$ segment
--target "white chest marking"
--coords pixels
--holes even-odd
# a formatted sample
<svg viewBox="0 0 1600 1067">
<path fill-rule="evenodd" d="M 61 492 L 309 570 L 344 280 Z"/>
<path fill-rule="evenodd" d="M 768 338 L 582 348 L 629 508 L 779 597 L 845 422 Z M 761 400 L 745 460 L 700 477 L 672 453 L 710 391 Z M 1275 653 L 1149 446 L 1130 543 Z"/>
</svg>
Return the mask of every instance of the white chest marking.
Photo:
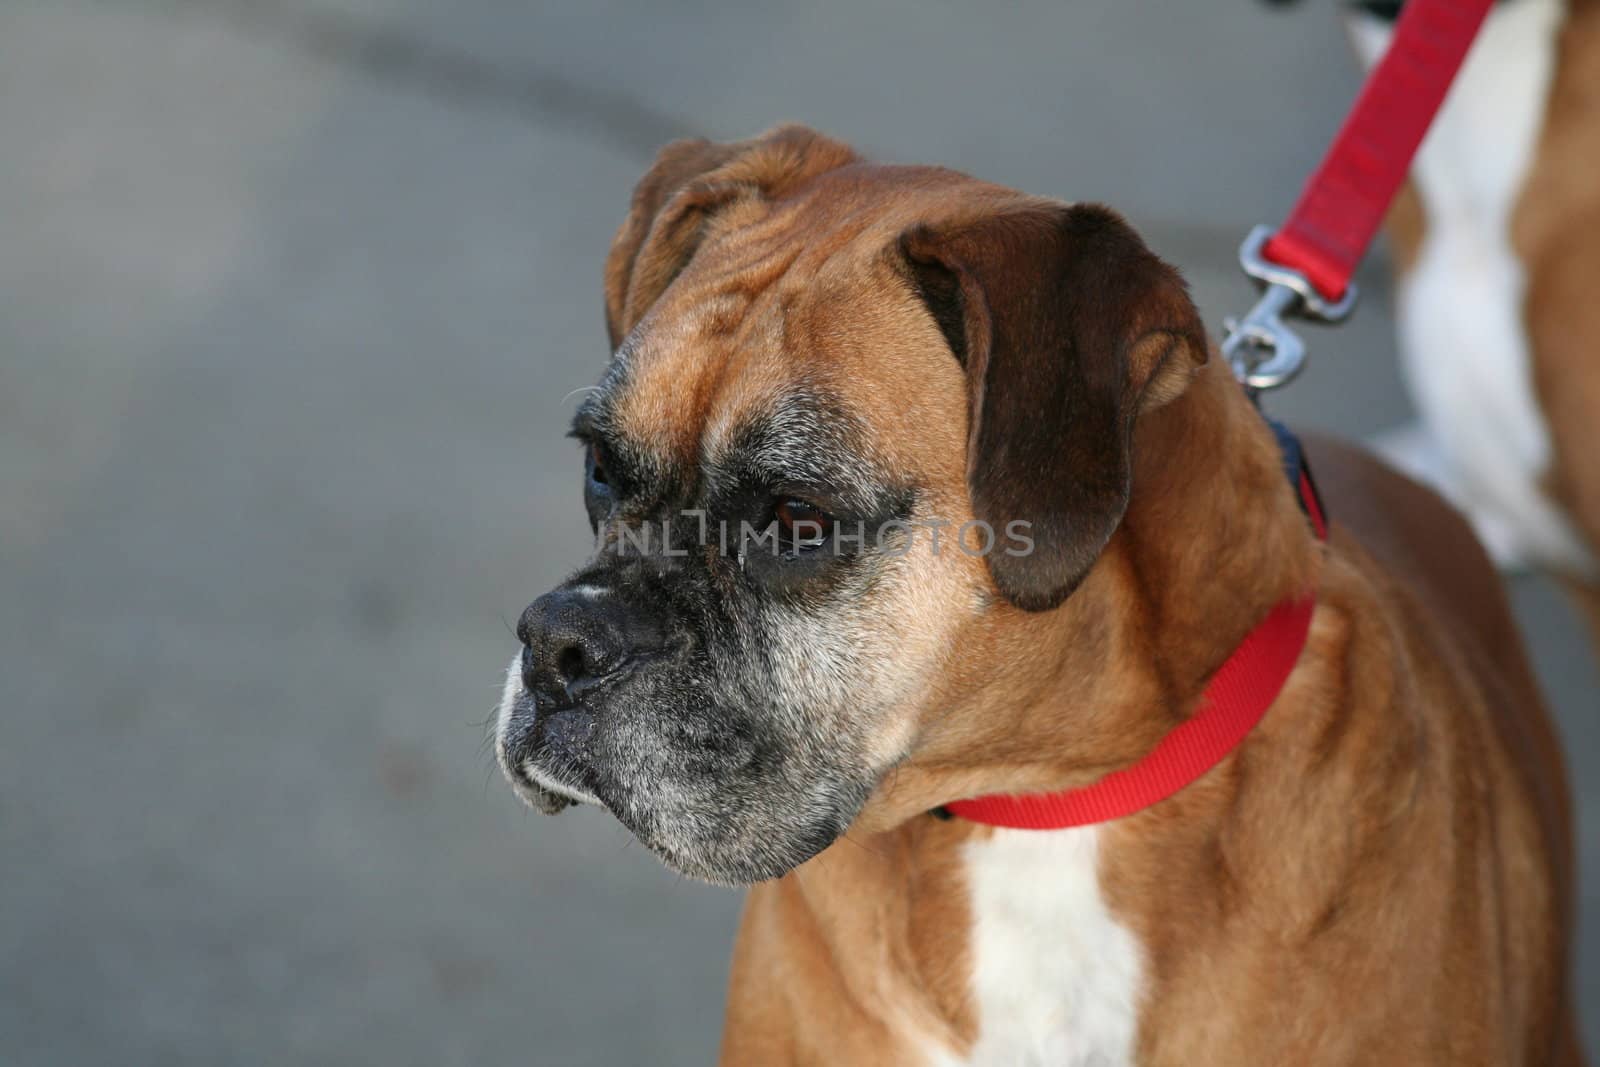
<svg viewBox="0 0 1600 1067">
<path fill-rule="evenodd" d="M 975 1067 L 1120 1067 L 1132 1061 L 1141 981 L 1141 950 L 1131 932 L 1112 917 L 1101 895 L 1097 870 L 1097 828 L 1054 831 L 996 830 L 992 837 L 969 845 L 965 856 L 974 913 L 972 986 L 978 1015 L 978 1038 L 967 1063 Z"/>
<path fill-rule="evenodd" d="M 1550 437 L 1534 391 L 1522 312 L 1526 277 L 1510 243 L 1510 220 L 1541 130 L 1554 64 L 1554 47 L 1563 12 L 1560 0 L 1520 0 L 1494 6 L 1412 168 L 1426 210 L 1426 230 L 1414 269 L 1401 282 L 1397 309 L 1403 367 L 1422 419 L 1439 447 L 1432 460 L 1422 451 L 1395 456 L 1400 465 L 1434 483 L 1468 511 L 1501 557 L 1592 573 L 1595 562 L 1563 513 L 1544 495 L 1539 484 L 1551 461 Z M 1356 48 L 1370 65 L 1382 53 L 1392 32 L 1385 24 L 1360 17 L 1351 26 Z"/>
</svg>

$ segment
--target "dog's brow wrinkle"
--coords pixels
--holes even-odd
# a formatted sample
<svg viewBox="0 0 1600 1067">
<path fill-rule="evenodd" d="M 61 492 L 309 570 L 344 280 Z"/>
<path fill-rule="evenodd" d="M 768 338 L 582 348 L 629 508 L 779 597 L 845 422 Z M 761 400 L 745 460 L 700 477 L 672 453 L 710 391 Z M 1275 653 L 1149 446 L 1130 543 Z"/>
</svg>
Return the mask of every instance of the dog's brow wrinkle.
<svg viewBox="0 0 1600 1067">
<path fill-rule="evenodd" d="M 751 304 L 749 294 L 724 292 L 707 299 L 696 316 L 701 331 L 710 339 L 731 335 L 740 327 Z"/>
<path fill-rule="evenodd" d="M 889 494 L 884 479 L 860 444 L 865 436 L 850 413 L 836 399 L 813 389 L 802 389 L 779 396 L 759 411 L 748 412 L 736 423 L 713 427 L 701 442 L 701 466 L 713 486 L 741 475 L 770 483 L 797 482 L 827 487 L 842 504 L 865 511 L 875 510 Z"/>
</svg>

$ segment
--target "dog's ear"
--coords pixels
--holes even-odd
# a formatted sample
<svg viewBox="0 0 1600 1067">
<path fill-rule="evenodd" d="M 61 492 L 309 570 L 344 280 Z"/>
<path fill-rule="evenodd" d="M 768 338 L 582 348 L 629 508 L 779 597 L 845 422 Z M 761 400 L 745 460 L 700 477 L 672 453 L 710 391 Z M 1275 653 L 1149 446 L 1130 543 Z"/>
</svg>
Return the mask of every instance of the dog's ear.
<svg viewBox="0 0 1600 1067">
<path fill-rule="evenodd" d="M 614 239 L 605 267 L 606 318 L 611 342 L 614 349 L 687 264 L 715 213 L 744 198 L 776 199 L 807 179 L 857 160 L 852 149 L 802 126 L 780 126 L 752 140 L 722 144 L 699 140 L 677 141 L 665 147 L 635 189 L 629 214 Z"/>
<path fill-rule="evenodd" d="M 967 372 L 970 400 L 967 476 L 975 515 L 1002 535 L 1010 522 L 1027 521 L 1034 548 L 1024 556 L 997 548 L 987 556 L 992 576 L 1007 600 L 1029 611 L 1058 606 L 1082 580 L 1121 521 L 1130 494 L 1132 431 L 1137 414 L 1178 396 L 1208 355 L 1202 322 L 1178 273 L 1155 256 L 1120 217 L 1105 207 L 1026 201 L 968 221 L 914 227 L 901 235 L 898 248 L 911 283 Z"/>
</svg>

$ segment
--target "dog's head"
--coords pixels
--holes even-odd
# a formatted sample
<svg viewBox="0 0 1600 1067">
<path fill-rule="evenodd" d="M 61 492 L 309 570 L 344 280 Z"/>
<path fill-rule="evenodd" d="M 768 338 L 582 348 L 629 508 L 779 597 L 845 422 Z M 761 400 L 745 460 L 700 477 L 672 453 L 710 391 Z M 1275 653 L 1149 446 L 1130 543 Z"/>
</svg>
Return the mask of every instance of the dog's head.
<svg viewBox="0 0 1600 1067">
<path fill-rule="evenodd" d="M 674 869 L 718 883 L 744 883 L 782 875 L 836 840 L 891 769 L 912 753 L 957 676 L 978 677 L 961 640 L 976 622 L 1056 609 L 1083 581 L 1117 527 L 1129 499 L 1131 431 L 1138 413 L 1178 394 L 1206 356 L 1204 333 L 1180 280 L 1108 209 L 1035 199 L 940 169 L 867 165 L 841 144 L 790 126 L 742 144 L 681 143 L 668 147 L 639 185 L 606 265 L 606 310 L 615 356 L 574 421 L 596 551 L 587 564 L 524 612 L 497 731 L 504 771 L 526 800 L 551 812 L 573 801 L 600 802 Z"/>
</svg>

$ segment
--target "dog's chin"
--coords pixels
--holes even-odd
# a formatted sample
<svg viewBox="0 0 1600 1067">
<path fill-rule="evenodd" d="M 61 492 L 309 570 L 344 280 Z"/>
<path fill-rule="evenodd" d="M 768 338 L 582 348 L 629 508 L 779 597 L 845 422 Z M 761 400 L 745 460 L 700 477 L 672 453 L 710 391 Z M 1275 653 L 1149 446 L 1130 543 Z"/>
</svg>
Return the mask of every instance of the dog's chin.
<svg viewBox="0 0 1600 1067">
<path fill-rule="evenodd" d="M 786 825 L 770 827 L 758 834 L 741 836 L 742 844 L 732 845 L 715 839 L 701 840 L 670 820 L 658 816 L 630 817 L 640 806 L 619 798 L 597 797 L 529 764 L 506 776 L 516 794 L 532 808 L 551 816 L 578 805 L 594 805 L 607 809 L 667 867 L 683 875 L 718 886 L 738 887 L 782 877 L 822 851 L 839 838 L 844 820 L 828 819 L 811 826 Z M 683 821 L 693 826 L 701 820 L 689 819 Z"/>
<path fill-rule="evenodd" d="M 803 821 L 792 817 L 755 820 L 734 818 L 732 826 L 725 817 L 694 813 L 669 816 L 653 803 L 600 779 L 597 796 L 530 762 L 505 774 L 515 793 L 528 805 L 550 816 L 580 804 L 604 807 L 670 869 L 689 877 L 719 886 L 746 886 L 784 876 L 831 845 L 850 823 L 848 814 L 841 812 Z"/>
<path fill-rule="evenodd" d="M 717 805 L 707 810 L 668 810 L 643 796 L 614 796 L 602 785 L 601 801 L 627 830 L 674 872 L 717 886 L 743 887 L 785 876 L 832 845 L 846 832 L 861 803 L 847 802 L 821 810 L 806 803 L 809 798 L 794 797 L 792 802 L 771 798 L 765 803 L 746 799 L 738 804 Z"/>
<path fill-rule="evenodd" d="M 759 849 L 732 851 L 712 845 L 698 845 L 693 842 L 664 842 L 638 837 L 664 865 L 677 873 L 712 885 L 739 888 L 783 877 L 821 852 L 838 839 L 839 834 L 831 831 L 767 840 Z"/>
<path fill-rule="evenodd" d="M 558 814 L 567 808 L 581 804 L 599 804 L 598 800 L 580 789 L 562 782 L 553 776 L 539 772 L 531 766 L 524 766 L 521 774 L 506 773 L 514 792 L 526 803 L 547 815 Z"/>
</svg>

